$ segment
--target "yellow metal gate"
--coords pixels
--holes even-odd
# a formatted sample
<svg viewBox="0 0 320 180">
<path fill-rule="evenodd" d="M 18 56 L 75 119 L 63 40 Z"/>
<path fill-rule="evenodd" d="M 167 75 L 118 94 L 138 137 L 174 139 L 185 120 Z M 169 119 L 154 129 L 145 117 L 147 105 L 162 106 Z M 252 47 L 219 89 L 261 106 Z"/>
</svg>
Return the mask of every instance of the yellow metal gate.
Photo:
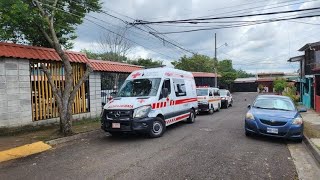
<svg viewBox="0 0 320 180">
<path fill-rule="evenodd" d="M 41 63 L 45 64 L 48 70 L 51 72 L 54 83 L 58 90 L 63 90 L 65 81 L 64 70 L 61 62 L 55 62 L 45 63 L 37 61 L 30 61 L 31 79 L 31 86 L 32 108 L 32 116 L 34 121 L 42 120 L 47 119 L 59 117 L 58 105 L 57 104 L 50 85 L 45 75 L 41 69 Z M 83 83 L 76 96 L 74 101 L 73 108 L 73 113 L 75 114 L 84 113 L 88 111 L 88 107 L 89 99 L 85 98 L 88 97 L 86 90 L 85 83 Z M 85 71 L 85 64 L 79 63 L 72 63 L 74 84 L 82 77 Z"/>
</svg>

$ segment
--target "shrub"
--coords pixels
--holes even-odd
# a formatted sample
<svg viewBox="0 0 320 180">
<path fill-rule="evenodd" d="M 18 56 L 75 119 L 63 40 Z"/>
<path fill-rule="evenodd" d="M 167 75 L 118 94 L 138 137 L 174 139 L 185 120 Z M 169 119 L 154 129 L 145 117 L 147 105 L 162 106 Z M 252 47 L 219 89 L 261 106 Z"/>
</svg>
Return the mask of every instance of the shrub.
<svg viewBox="0 0 320 180">
<path fill-rule="evenodd" d="M 286 88 L 288 83 L 287 82 L 285 79 L 281 78 L 277 78 L 274 82 L 273 85 L 274 83 L 274 88 L 277 93 L 282 94 L 282 93 L 285 89 Z"/>
</svg>

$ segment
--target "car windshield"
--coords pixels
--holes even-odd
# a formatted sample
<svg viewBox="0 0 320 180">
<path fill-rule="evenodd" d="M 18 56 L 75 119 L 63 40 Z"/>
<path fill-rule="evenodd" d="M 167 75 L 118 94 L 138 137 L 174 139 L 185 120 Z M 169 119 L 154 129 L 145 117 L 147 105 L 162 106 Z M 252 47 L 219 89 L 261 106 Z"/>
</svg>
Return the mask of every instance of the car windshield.
<svg viewBox="0 0 320 180">
<path fill-rule="evenodd" d="M 197 89 L 196 92 L 197 92 L 197 96 L 207 96 L 208 94 L 208 89 Z"/>
<path fill-rule="evenodd" d="M 294 104 L 289 100 L 277 98 L 258 98 L 255 102 L 253 106 L 253 107 L 257 108 L 266 109 L 278 110 L 293 111 L 295 110 Z"/>
<path fill-rule="evenodd" d="M 130 80 L 126 80 L 120 90 L 117 97 L 132 97 L 151 96 L 156 96 L 157 94 L 161 79 L 162 78 L 152 78 L 148 79 L 140 79 Z"/>
<path fill-rule="evenodd" d="M 227 91 L 225 90 L 220 90 L 220 96 L 227 96 Z"/>
</svg>

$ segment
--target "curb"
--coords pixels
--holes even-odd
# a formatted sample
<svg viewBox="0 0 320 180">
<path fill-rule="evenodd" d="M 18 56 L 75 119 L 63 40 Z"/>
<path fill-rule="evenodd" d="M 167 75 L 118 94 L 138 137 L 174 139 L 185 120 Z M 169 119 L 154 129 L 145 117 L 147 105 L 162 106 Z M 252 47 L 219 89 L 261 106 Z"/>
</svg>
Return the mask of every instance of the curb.
<svg viewBox="0 0 320 180">
<path fill-rule="evenodd" d="M 101 129 L 96 129 L 98 130 L 94 130 L 86 132 L 81 133 L 66 137 L 59 138 L 51 140 L 44 142 L 46 143 L 52 146 L 53 146 L 64 143 L 79 139 L 95 134 L 101 133 Z"/>
<path fill-rule="evenodd" d="M 42 141 L 39 141 L 34 143 L 28 144 L 10 149 L 2 151 L 0 151 L 0 163 L 3 162 L 11 160 L 29 156 L 35 154 L 46 151 L 52 148 L 51 146 L 47 144 Z"/>
<path fill-rule="evenodd" d="M 52 146 L 53 146 L 64 143 L 79 139 L 84 138 L 91 135 L 96 134 L 102 133 L 103 132 L 100 129 L 94 130 L 77 134 L 76 134 L 72 136 L 64 137 L 47 141 L 46 142 L 40 141 L 33 143 L 20 146 L 10 149 L 2 151 L 0 151 L 0 163 L 11 160 L 25 157 L 46 151 L 52 148 Z"/>
<path fill-rule="evenodd" d="M 318 165 L 320 165 L 320 151 L 308 137 L 304 135 L 304 136 L 303 140 L 306 145 L 311 152 L 316 161 L 317 161 Z"/>
</svg>

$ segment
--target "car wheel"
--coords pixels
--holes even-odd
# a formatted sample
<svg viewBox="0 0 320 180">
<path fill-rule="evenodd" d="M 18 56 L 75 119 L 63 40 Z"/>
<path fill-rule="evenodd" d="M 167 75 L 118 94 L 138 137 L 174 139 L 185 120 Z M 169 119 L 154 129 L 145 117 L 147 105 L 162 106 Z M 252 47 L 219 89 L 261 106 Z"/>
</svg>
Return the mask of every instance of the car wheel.
<svg viewBox="0 0 320 180">
<path fill-rule="evenodd" d="M 245 131 L 245 135 L 247 136 L 251 136 L 253 134 L 249 133 L 251 132 Z"/>
<path fill-rule="evenodd" d="M 149 134 L 150 137 L 153 138 L 157 138 L 162 136 L 166 129 L 165 123 L 164 122 L 161 118 L 157 118 L 157 119 L 153 121 L 152 126 L 150 129 Z"/>
<path fill-rule="evenodd" d="M 229 105 L 227 101 L 225 104 L 225 109 L 228 109 Z"/>
<path fill-rule="evenodd" d="M 190 111 L 189 119 L 188 117 L 187 122 L 188 123 L 194 123 L 195 121 L 195 113 L 193 109 Z"/>
<path fill-rule="evenodd" d="M 214 107 L 210 107 L 212 108 L 208 111 L 209 114 L 213 114 L 214 112 Z"/>
</svg>

